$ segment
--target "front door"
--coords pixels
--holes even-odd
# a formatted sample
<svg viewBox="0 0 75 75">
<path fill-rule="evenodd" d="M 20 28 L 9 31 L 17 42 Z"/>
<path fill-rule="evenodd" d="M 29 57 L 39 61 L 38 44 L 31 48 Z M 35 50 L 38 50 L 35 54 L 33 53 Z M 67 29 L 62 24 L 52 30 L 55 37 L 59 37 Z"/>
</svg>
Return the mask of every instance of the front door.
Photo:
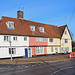
<svg viewBox="0 0 75 75">
<path fill-rule="evenodd" d="M 28 57 L 32 57 L 32 51 L 30 47 L 28 50 Z"/>
<path fill-rule="evenodd" d="M 28 57 L 28 48 L 25 48 L 25 56 Z"/>
</svg>

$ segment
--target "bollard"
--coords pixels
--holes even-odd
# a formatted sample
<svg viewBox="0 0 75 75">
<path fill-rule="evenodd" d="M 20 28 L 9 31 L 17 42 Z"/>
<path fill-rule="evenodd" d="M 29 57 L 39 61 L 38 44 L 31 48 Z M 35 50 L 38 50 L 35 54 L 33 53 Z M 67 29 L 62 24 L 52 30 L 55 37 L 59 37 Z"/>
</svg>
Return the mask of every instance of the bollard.
<svg viewBox="0 0 75 75">
<path fill-rule="evenodd" d="M 71 59 L 71 53 L 69 58 Z"/>
</svg>

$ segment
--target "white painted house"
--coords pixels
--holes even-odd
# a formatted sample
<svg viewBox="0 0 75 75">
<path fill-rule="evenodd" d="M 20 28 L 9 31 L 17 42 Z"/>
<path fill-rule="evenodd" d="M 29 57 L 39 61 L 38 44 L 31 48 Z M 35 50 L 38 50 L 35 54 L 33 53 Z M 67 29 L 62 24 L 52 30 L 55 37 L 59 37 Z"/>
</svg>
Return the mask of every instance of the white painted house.
<svg viewBox="0 0 75 75">
<path fill-rule="evenodd" d="M 27 34 L 26 30 L 25 29 L 27 28 L 24 24 L 25 27 L 21 27 L 23 26 L 23 21 L 21 24 L 22 19 L 11 18 L 7 17 L 3 17 L 2 15 L 2 19 L 0 21 L 0 58 L 7 58 L 11 57 L 11 48 L 12 50 L 12 57 L 18 57 L 25 56 L 25 49 L 28 49 L 29 43 L 29 36 L 27 36 Z M 18 15 L 18 18 L 21 18 L 19 17 L 20 15 L 18 13 L 20 12 L 17 13 Z M 24 29 L 22 28 L 26 28 Z M 25 33 L 26 35 L 24 35 Z"/>
<path fill-rule="evenodd" d="M 12 55 L 13 57 L 20 57 L 20 56 L 24 56 L 25 55 L 25 48 L 28 48 L 29 45 L 29 37 L 28 36 L 0 35 L 0 58 L 5 58 L 5 57 L 8 58 L 8 57 L 11 57 L 11 49 L 12 49 Z M 11 42 L 11 45 L 10 45 L 10 42 Z M 11 40 L 9 40 L 10 38 Z M 10 48 L 12 48 L 10 49 Z"/>
</svg>

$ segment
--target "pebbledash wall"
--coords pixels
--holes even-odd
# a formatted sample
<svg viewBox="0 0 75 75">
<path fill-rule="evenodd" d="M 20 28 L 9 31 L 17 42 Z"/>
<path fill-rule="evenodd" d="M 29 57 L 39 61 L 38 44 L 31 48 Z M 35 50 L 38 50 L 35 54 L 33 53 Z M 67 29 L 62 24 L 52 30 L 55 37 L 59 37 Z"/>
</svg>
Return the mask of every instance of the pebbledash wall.
<svg viewBox="0 0 75 75">
<path fill-rule="evenodd" d="M 25 56 L 25 48 L 28 48 L 29 44 L 29 37 L 27 36 L 26 35 L 27 39 L 25 42 L 24 39 L 25 36 L 21 36 L 7 35 L 0 35 L 0 58 L 7 58 L 11 57 L 11 55 L 9 52 L 9 48 L 13 48 L 15 48 L 15 52 L 16 53 L 12 54 L 13 57 L 16 57 Z M 10 45 L 9 41 L 4 41 L 4 36 L 9 36 L 7 37 L 11 36 L 11 47 L 10 46 Z M 17 40 L 13 40 L 13 37 L 17 37 Z"/>
</svg>

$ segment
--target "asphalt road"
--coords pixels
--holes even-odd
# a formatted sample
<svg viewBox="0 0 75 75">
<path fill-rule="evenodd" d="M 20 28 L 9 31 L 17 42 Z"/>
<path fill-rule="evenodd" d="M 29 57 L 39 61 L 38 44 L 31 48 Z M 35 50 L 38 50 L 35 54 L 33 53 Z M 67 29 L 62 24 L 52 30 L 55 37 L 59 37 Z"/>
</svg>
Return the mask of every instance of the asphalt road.
<svg viewBox="0 0 75 75">
<path fill-rule="evenodd" d="M 75 58 L 72 58 L 74 59 L 64 61 L 52 62 L 47 62 L 39 63 L 25 64 L 17 64 L 7 65 L 1 64 L 0 67 L 0 75 L 75 75 Z"/>
</svg>

